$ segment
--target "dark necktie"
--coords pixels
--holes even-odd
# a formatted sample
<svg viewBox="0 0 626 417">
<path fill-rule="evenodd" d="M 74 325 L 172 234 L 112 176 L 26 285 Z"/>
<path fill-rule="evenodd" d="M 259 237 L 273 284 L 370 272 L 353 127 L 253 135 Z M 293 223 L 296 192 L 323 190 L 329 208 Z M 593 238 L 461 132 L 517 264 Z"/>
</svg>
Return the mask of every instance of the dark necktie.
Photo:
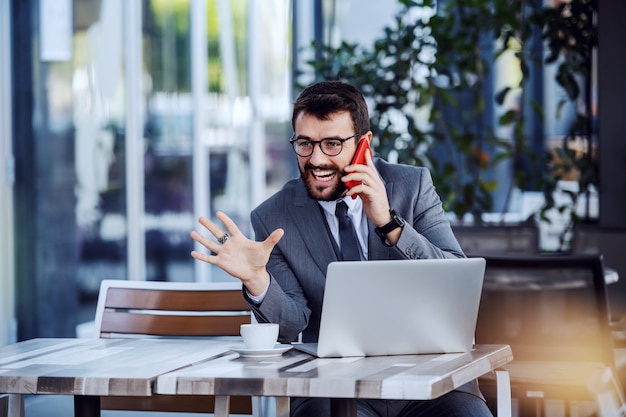
<svg viewBox="0 0 626 417">
<path fill-rule="evenodd" d="M 360 252 L 359 245 L 354 227 L 352 222 L 348 215 L 348 209 L 347 204 L 343 201 L 337 202 L 335 213 L 339 222 L 339 228 L 340 244 L 342 259 L 344 261 L 356 261 L 360 260 Z"/>
</svg>

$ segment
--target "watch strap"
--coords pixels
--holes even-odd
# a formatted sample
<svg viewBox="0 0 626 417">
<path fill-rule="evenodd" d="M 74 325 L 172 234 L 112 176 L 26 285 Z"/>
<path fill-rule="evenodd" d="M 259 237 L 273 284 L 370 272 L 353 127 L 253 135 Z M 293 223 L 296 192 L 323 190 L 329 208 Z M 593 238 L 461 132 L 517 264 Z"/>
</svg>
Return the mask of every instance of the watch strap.
<svg viewBox="0 0 626 417">
<path fill-rule="evenodd" d="M 387 246 L 386 239 L 387 234 L 396 229 L 404 226 L 404 221 L 397 213 L 394 209 L 390 209 L 390 215 L 392 216 L 392 220 L 386 224 L 380 227 L 375 227 L 375 232 L 381 239 L 383 243 Z"/>
</svg>

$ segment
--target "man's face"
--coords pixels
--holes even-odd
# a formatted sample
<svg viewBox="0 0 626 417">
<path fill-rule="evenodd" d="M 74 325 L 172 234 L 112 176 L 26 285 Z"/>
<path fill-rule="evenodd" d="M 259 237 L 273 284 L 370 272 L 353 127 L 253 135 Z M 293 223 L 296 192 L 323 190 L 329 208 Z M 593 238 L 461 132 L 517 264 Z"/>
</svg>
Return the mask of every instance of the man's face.
<svg viewBox="0 0 626 417">
<path fill-rule="evenodd" d="M 315 144 L 312 155 L 305 157 L 297 156 L 299 169 L 307 191 L 311 198 L 324 201 L 334 201 L 343 195 L 347 189 L 341 178 L 344 174 L 344 168 L 349 165 L 355 152 L 359 137 L 344 141 L 342 150 L 337 156 L 329 156 L 323 153 L 319 144 Z M 297 139 L 308 139 L 312 141 L 318 141 L 328 138 L 346 138 L 355 135 L 351 116 L 349 112 L 343 111 L 334 114 L 327 120 L 320 120 L 313 116 L 303 113 L 298 114 L 295 123 L 295 134 Z"/>
</svg>

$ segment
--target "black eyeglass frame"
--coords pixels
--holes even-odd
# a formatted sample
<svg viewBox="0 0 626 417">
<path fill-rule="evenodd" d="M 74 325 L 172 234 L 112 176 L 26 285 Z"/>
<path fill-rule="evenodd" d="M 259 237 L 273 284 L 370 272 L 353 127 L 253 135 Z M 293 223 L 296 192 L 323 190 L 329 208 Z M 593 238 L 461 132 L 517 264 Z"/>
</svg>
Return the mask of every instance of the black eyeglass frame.
<svg viewBox="0 0 626 417">
<path fill-rule="evenodd" d="M 303 155 L 297 152 L 296 148 L 295 143 L 302 138 L 296 138 L 295 132 L 289 142 L 292 146 L 292 148 L 297 155 L 301 157 L 308 157 L 312 155 L 314 151 L 316 145 L 318 145 L 323 154 L 331 157 L 339 155 L 342 151 L 344 142 L 354 138 L 362 136 L 363 135 L 358 133 L 348 137 L 344 138 L 326 138 L 316 141 L 308 139 L 302 139 L 313 144 L 311 151 L 308 155 Z M 341 145 L 340 151 L 333 155 L 327 153 L 322 146 L 323 141 L 339 141 Z"/>
</svg>

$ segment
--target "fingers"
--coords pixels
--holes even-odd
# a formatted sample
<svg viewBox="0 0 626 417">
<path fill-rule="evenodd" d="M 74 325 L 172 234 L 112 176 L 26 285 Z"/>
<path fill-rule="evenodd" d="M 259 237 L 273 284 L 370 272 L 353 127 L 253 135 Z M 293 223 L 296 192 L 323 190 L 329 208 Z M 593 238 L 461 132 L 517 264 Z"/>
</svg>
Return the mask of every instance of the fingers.
<svg viewBox="0 0 626 417">
<path fill-rule="evenodd" d="M 216 224 L 207 218 L 205 217 L 200 217 L 198 220 L 200 224 L 206 228 L 216 239 L 224 235 L 224 231 Z"/>
<path fill-rule="evenodd" d="M 284 230 L 282 229 L 276 229 L 267 237 L 263 243 L 265 250 L 269 253 L 284 235 Z"/>
<path fill-rule="evenodd" d="M 247 238 L 227 215 L 222 212 L 217 212 L 216 216 L 225 226 L 221 227 L 203 216 L 198 219 L 201 225 L 205 227 L 212 235 L 203 236 L 200 232 L 194 231 L 190 232 L 190 237 L 211 252 L 207 253 L 203 250 L 192 250 L 191 255 L 194 259 L 214 265 L 220 268 L 230 275 L 241 280 L 249 289 L 256 288 L 260 294 L 267 286 L 268 276 L 266 266 L 271 253 L 275 246 L 285 233 L 282 229 L 274 230 L 262 243 Z M 222 243 L 217 243 L 225 234 L 231 236 L 226 240 L 222 239 Z"/>
<path fill-rule="evenodd" d="M 216 224 L 205 217 L 200 217 L 198 221 L 217 239 L 217 241 L 204 236 L 196 231 L 190 231 L 191 238 L 214 253 L 219 253 L 223 244 L 225 244 L 229 237 L 234 237 L 241 234 L 239 229 L 236 225 L 233 220 L 228 217 L 225 213 L 219 211 L 215 214 L 225 226 L 226 232 Z M 269 253 L 284 235 L 284 229 L 276 229 L 267 237 L 263 243 L 265 250 Z M 208 261 L 209 257 L 194 250 L 191 254 L 194 258 Z"/>
<path fill-rule="evenodd" d="M 192 251 L 191 254 L 192 257 L 198 260 L 213 264 L 217 263 L 216 257 L 211 255 L 202 253 L 197 251 Z"/>
<path fill-rule="evenodd" d="M 195 231 L 190 232 L 190 237 L 213 253 L 217 253 L 219 251 L 219 247 L 220 245 L 215 241 L 206 237 Z"/>
<path fill-rule="evenodd" d="M 341 179 L 345 183 L 351 181 L 357 181 L 361 183 L 353 187 L 348 191 L 347 195 L 351 196 L 355 194 L 360 194 L 364 192 L 372 191 L 372 189 L 377 189 L 382 183 L 378 175 L 369 153 L 366 153 L 366 165 L 352 165 L 346 168 L 347 175 L 346 175 Z"/>
<path fill-rule="evenodd" d="M 350 173 L 342 178 L 346 181 L 361 181 L 361 184 L 354 187 L 347 192 L 348 196 L 353 197 L 357 194 L 361 198 L 366 216 L 375 223 L 379 224 L 378 219 L 389 218 L 389 203 L 386 188 L 377 171 L 370 154 L 366 153 L 366 165 L 355 166 L 357 165 L 350 166 Z"/>
<path fill-rule="evenodd" d="M 205 227 L 220 243 L 225 243 L 220 240 L 221 238 L 223 240 L 225 235 L 232 236 L 241 233 L 233 220 L 224 213 L 219 211 L 215 214 L 223 224 L 225 230 L 212 221 L 205 217 L 201 217 L 198 219 L 199 223 Z"/>
<path fill-rule="evenodd" d="M 231 218 L 227 216 L 224 212 L 219 211 L 215 214 L 224 225 L 227 231 L 232 237 L 240 232 L 237 226 Z"/>
<path fill-rule="evenodd" d="M 215 240 L 205 236 L 195 231 L 190 232 L 190 237 L 201 245 L 209 250 L 211 254 L 205 254 L 195 251 L 191 252 L 193 257 L 200 260 L 211 263 L 215 263 L 215 260 L 213 256 L 220 252 L 222 246 L 227 240 L 232 233 L 226 232 L 220 227 L 206 217 L 200 217 L 198 220 L 200 224 L 206 228 L 213 236 Z M 218 212 L 218 215 L 222 221 L 227 220 L 231 225 L 231 230 L 239 231 L 230 218 L 223 213 Z"/>
</svg>

